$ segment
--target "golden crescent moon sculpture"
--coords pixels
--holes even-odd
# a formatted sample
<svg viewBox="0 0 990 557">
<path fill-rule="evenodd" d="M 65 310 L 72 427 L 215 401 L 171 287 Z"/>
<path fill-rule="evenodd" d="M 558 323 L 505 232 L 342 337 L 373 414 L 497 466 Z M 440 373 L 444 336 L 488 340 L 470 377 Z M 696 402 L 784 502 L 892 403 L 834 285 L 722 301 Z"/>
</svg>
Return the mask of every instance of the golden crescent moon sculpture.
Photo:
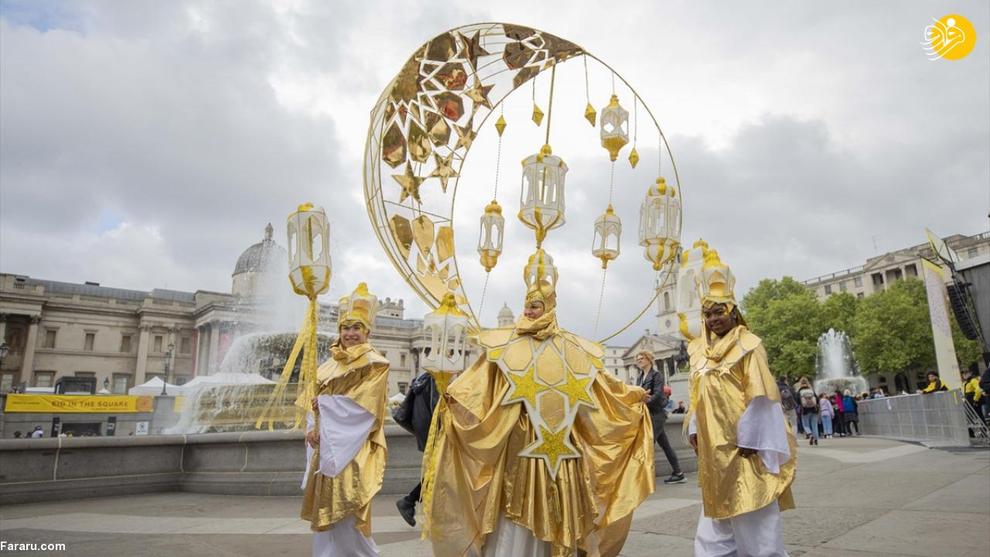
<svg viewBox="0 0 990 557">
<path fill-rule="evenodd" d="M 607 69 L 631 91 L 659 134 L 658 157 L 669 157 L 674 186 L 680 193 L 680 184 L 667 141 L 651 111 L 631 86 L 609 66 L 576 44 L 540 30 L 507 23 L 477 23 L 445 31 L 417 48 L 379 97 L 372 110 L 365 151 L 363 176 L 366 206 L 375 234 L 396 270 L 431 309 L 436 309 L 447 292 L 452 292 L 458 305 L 478 327 L 478 319 L 466 294 L 458 266 L 454 237 L 454 205 L 461 171 L 474 141 L 499 106 L 515 91 L 541 73 L 563 62 L 587 57 Z M 671 265 L 665 265 L 655 293 L 633 322 L 645 313 L 659 293 L 659 285 L 670 278 Z M 594 123 L 594 111 L 590 105 L 584 117 Z M 635 167 L 640 155 L 632 152 L 628 161 Z M 676 233 L 680 234 L 680 212 L 678 208 Z"/>
</svg>

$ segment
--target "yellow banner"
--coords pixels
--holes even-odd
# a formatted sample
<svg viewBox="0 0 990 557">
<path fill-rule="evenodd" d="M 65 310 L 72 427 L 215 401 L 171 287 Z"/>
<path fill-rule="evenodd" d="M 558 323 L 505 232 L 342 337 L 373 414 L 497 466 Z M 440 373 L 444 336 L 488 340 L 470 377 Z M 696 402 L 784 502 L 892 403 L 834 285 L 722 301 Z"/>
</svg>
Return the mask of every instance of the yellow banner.
<svg viewBox="0 0 990 557">
<path fill-rule="evenodd" d="M 107 395 L 60 395 L 38 394 L 8 394 L 4 410 L 8 413 L 128 413 L 153 412 L 153 397 L 147 396 Z"/>
</svg>

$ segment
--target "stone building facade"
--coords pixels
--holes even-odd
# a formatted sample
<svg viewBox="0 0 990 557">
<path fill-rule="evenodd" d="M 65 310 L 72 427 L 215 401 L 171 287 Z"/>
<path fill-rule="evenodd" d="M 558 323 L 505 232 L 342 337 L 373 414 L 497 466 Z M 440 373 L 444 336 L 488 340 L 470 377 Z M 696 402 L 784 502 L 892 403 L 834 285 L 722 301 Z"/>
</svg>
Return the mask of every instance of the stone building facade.
<svg viewBox="0 0 990 557">
<path fill-rule="evenodd" d="M 96 378 L 97 388 L 120 394 L 157 376 L 180 386 L 198 375 L 215 374 L 235 339 L 246 334 L 269 331 L 272 322 L 280 317 L 271 313 L 287 302 L 277 298 L 279 292 L 285 293 L 289 301 L 300 301 L 286 287 L 287 260 L 285 249 L 273 242 L 270 224 L 263 239 L 243 252 L 235 264 L 230 293 L 199 290 L 192 292 L 158 289 L 143 291 L 116 288 L 89 282 L 78 284 L 0 272 L 0 339 L 8 348 L 0 363 L 0 392 L 9 392 L 12 388 L 49 389 L 63 376 L 83 376 Z M 421 371 L 419 360 L 428 343 L 420 319 L 405 319 L 403 300 L 382 299 L 371 341 L 391 363 L 391 394 L 402 392 Z M 324 304 L 320 310 L 320 331 L 336 331 L 337 305 Z M 515 322 L 507 306 L 499 315 L 499 324 Z M 279 362 L 267 362 L 273 369 L 255 369 L 243 371 L 270 373 L 280 366 Z M 472 364 L 480 351 L 476 348 L 469 352 L 467 362 Z"/>
<path fill-rule="evenodd" d="M 933 257 L 930 246 L 926 243 L 905 248 L 870 258 L 862 265 L 806 280 L 802 283 L 814 292 L 819 300 L 823 300 L 834 294 L 848 292 L 860 298 L 882 291 L 889 285 L 899 280 L 910 278 L 921 278 L 922 269 L 921 259 Z M 945 243 L 954 250 L 962 261 L 990 254 L 990 232 L 985 232 L 977 235 L 969 236 L 957 234 L 944 238 Z"/>
</svg>

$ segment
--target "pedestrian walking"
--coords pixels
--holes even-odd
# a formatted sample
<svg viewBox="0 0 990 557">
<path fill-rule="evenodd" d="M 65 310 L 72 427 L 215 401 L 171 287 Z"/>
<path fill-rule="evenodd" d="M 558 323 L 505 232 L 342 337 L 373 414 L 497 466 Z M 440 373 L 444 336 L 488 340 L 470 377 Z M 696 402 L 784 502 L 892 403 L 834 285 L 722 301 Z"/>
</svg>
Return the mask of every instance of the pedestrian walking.
<svg viewBox="0 0 990 557">
<path fill-rule="evenodd" d="M 670 444 L 665 428 L 667 414 L 665 408 L 667 399 L 663 374 L 654 368 L 652 352 L 643 351 L 636 355 L 635 362 L 640 371 L 637 380 L 637 386 L 641 387 L 646 391 L 647 397 L 645 402 L 650 414 L 654 432 L 655 442 L 660 445 L 672 469 L 672 474 L 664 480 L 665 484 L 685 483 L 685 477 L 681 470 L 677 456 Z"/>
<path fill-rule="evenodd" d="M 423 373 L 414 380 L 407 390 L 406 397 L 393 413 L 393 419 L 397 424 L 413 434 L 417 442 L 417 448 L 421 453 L 425 450 L 434 411 L 439 399 L 439 395 L 433 376 L 428 373 Z M 420 481 L 409 494 L 396 501 L 396 506 L 401 516 L 409 526 L 415 526 L 415 506 L 421 497 L 422 481 Z"/>
<path fill-rule="evenodd" d="M 799 403 L 795 394 L 788 384 L 785 377 L 783 376 L 778 378 L 778 388 L 780 392 L 782 408 L 787 419 L 791 426 L 791 431 L 797 435 L 798 429 L 798 415 Z"/>
<path fill-rule="evenodd" d="M 824 437 L 828 439 L 833 437 L 833 419 L 835 415 L 834 409 L 831 402 L 826 394 L 823 393 L 820 397 L 819 404 L 821 421 L 823 428 Z"/>
<path fill-rule="evenodd" d="M 858 426 L 858 404 L 852 395 L 850 390 L 846 389 L 843 394 L 842 401 L 844 423 L 847 435 L 853 436 L 853 429 L 855 429 L 857 436 L 861 435 Z"/>
<path fill-rule="evenodd" d="M 798 395 L 802 412 L 802 423 L 805 431 L 809 436 L 809 445 L 819 445 L 819 435 L 818 422 L 819 404 L 817 396 L 807 377 L 801 377 L 798 383 Z"/>
<path fill-rule="evenodd" d="M 830 398 L 835 412 L 835 416 L 833 419 L 833 427 L 835 431 L 840 437 L 844 437 L 848 435 L 844 414 L 842 395 L 838 390 L 835 390 Z"/>
</svg>

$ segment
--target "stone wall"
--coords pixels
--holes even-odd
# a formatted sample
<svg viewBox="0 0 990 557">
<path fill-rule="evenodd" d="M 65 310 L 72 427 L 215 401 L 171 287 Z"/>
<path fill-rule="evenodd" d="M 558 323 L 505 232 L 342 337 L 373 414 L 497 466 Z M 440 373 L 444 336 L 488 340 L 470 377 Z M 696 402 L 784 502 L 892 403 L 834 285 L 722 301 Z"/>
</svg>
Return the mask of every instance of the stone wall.
<svg viewBox="0 0 990 557">
<path fill-rule="evenodd" d="M 162 435 L 122 437 L 52 438 L 12 440 L 0 440 L 0 506 L 26 502 L 173 491 L 184 491 L 236 495 L 299 495 L 305 457 L 302 432 L 244 432 L 191 435 Z M 406 494 L 419 481 L 422 454 L 417 451 L 414 437 L 396 426 L 386 426 L 388 458 L 382 495 Z M 667 424 L 668 435 L 685 471 L 696 471 L 696 459 L 681 435 L 681 416 L 671 416 Z M 656 470 L 659 478 L 671 473 L 662 451 L 656 449 Z"/>
</svg>

